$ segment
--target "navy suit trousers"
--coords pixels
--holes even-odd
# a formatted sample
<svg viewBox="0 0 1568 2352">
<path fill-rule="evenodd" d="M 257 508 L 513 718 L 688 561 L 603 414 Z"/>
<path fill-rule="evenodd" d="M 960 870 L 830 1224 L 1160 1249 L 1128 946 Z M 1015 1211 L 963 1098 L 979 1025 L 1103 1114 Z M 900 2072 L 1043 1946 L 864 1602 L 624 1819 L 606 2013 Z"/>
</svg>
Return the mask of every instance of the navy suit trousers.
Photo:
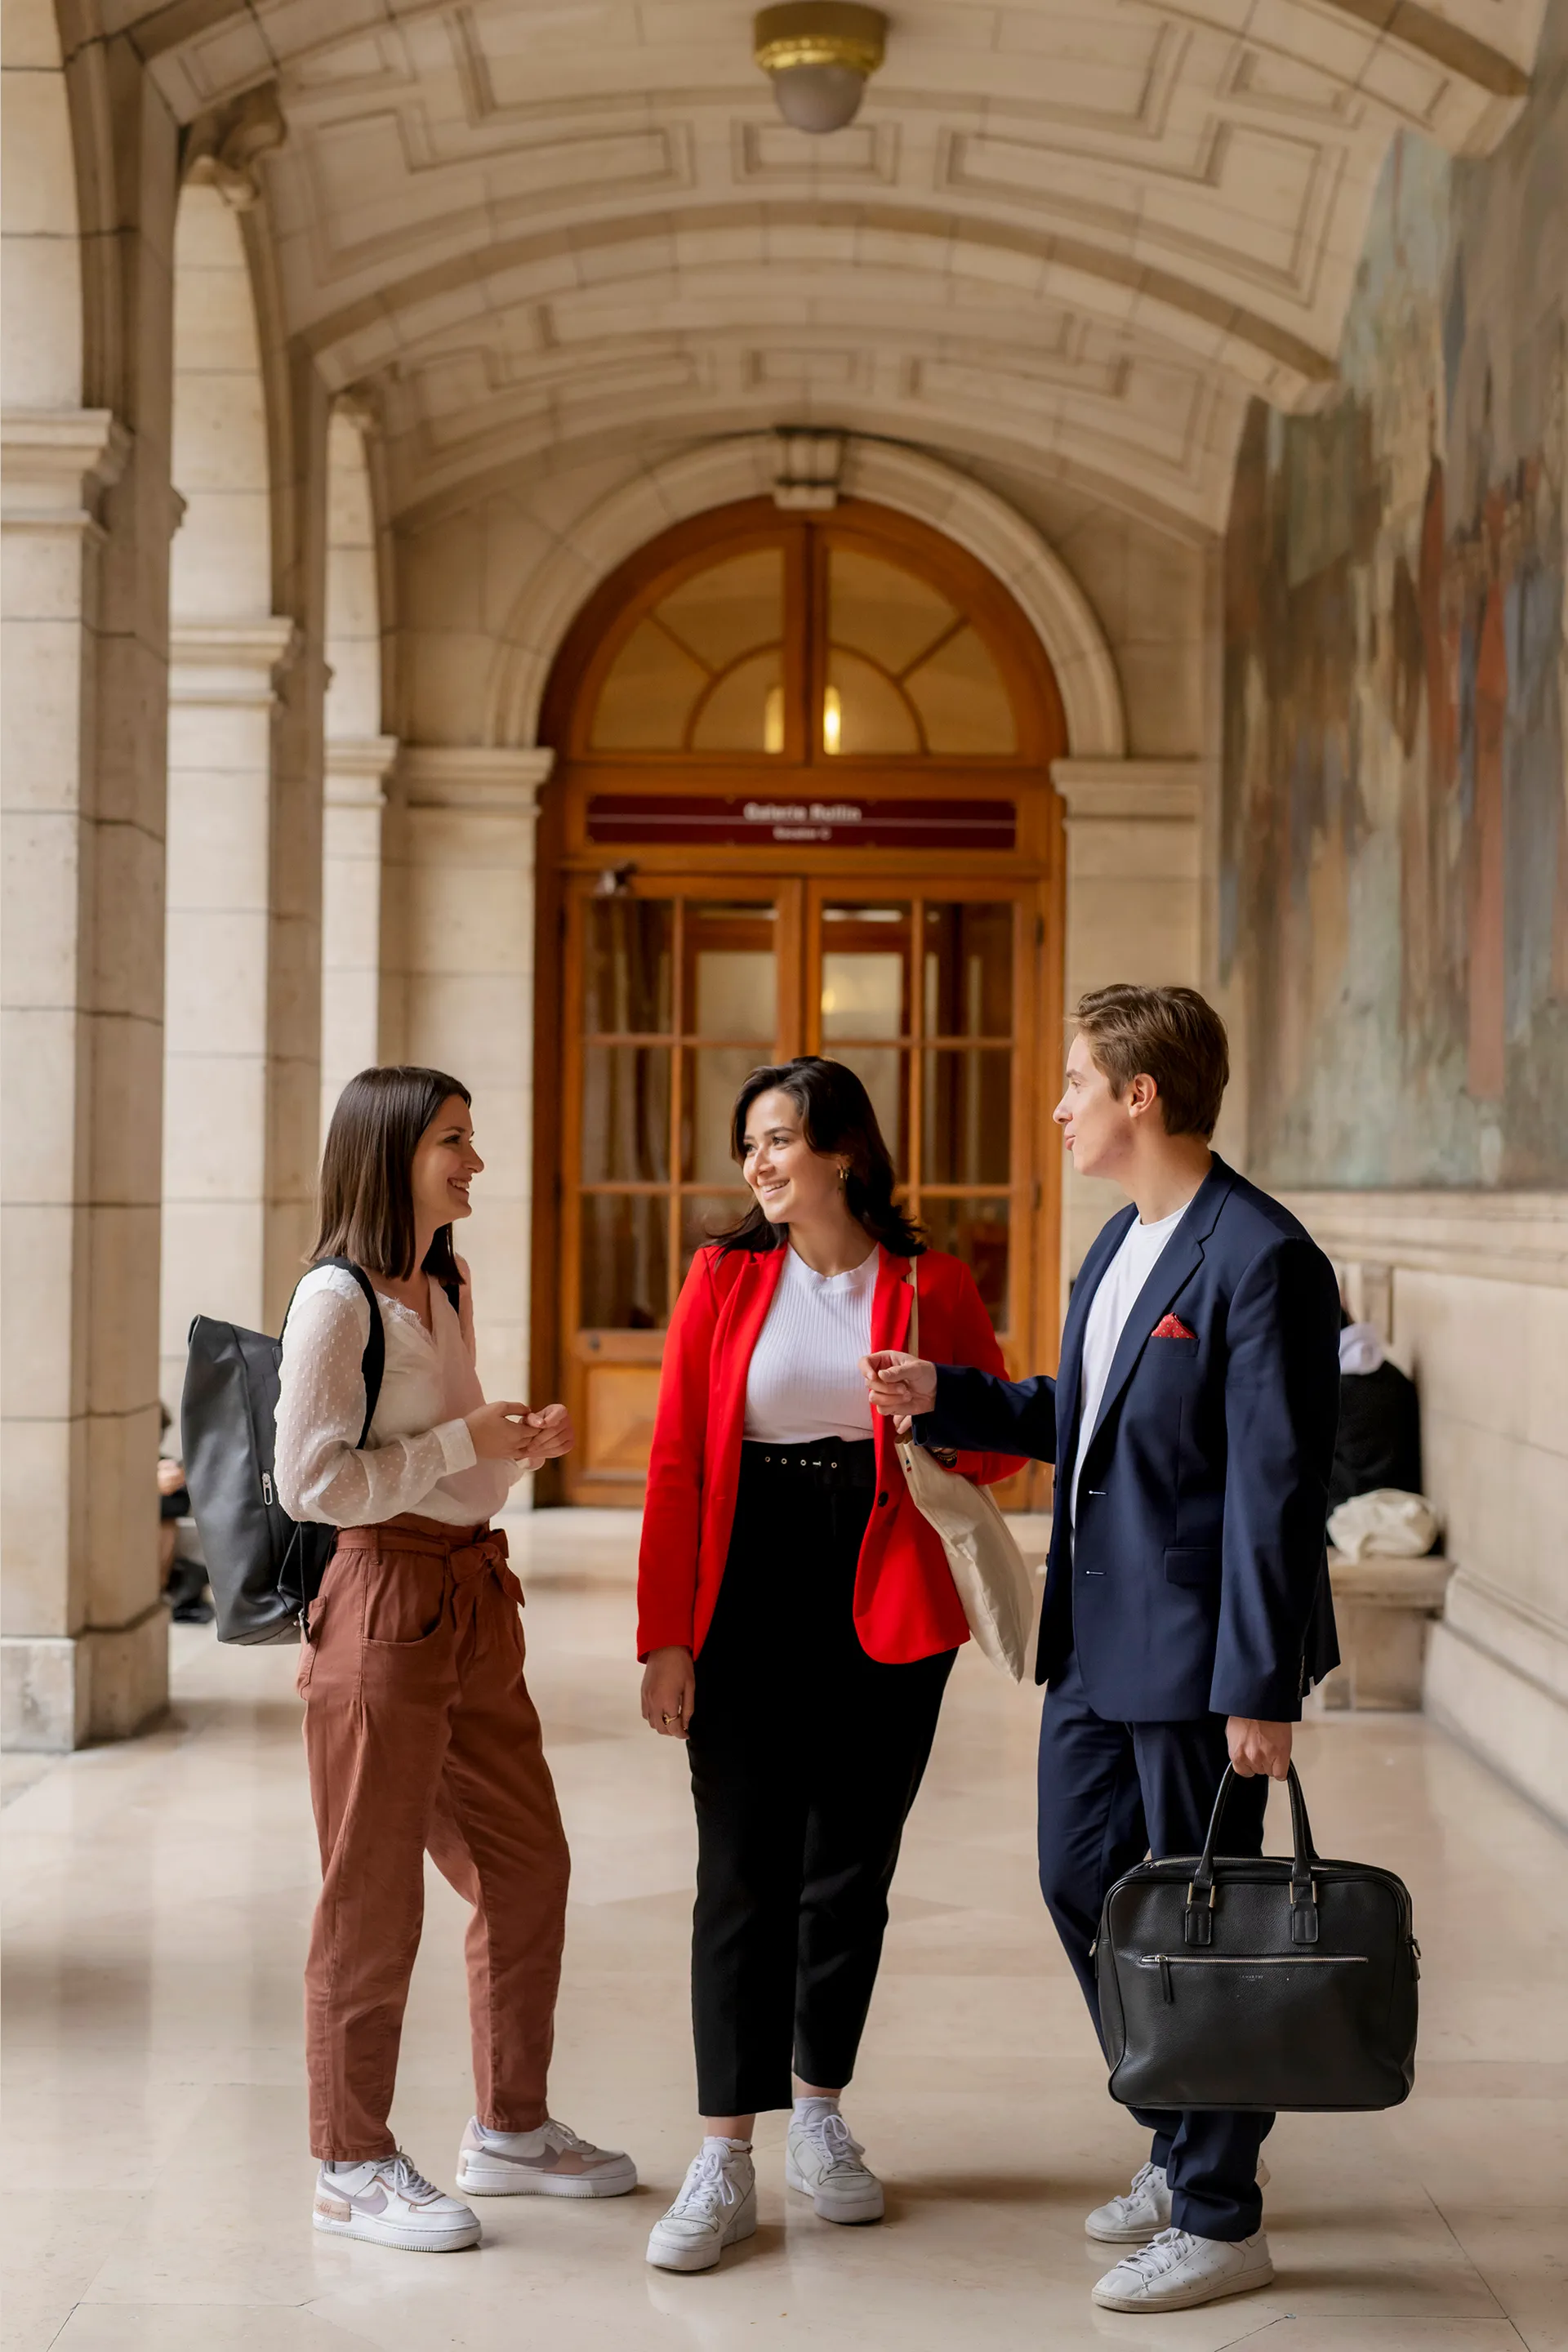
<svg viewBox="0 0 1568 2352">
<path fill-rule="evenodd" d="M 1091 1953 L 1105 1895 L 1115 1880 L 1151 1853 L 1157 1858 L 1201 1853 L 1218 1785 L 1227 1761 L 1226 1718 L 1215 1714 L 1192 1720 L 1126 1723 L 1103 1718 L 1088 1704 L 1075 1652 L 1048 1690 L 1043 1705 L 1039 1754 L 1038 1850 L 1041 1890 L 1099 2029 L 1099 2004 Z M 1252 2235 L 1261 2225 L 1261 2198 L 1255 2180 L 1259 2147 L 1274 2119 L 1270 2114 L 1215 2111 L 1133 2111 L 1137 2120 L 1152 2131 L 1152 2162 L 1164 2169 L 1172 2193 L 1172 2225 L 1211 2239 L 1235 2241 Z M 1226 1807 L 1221 1849 L 1229 1856 L 1260 1853 L 1268 1782 L 1260 1777 L 1235 1785 Z"/>
</svg>

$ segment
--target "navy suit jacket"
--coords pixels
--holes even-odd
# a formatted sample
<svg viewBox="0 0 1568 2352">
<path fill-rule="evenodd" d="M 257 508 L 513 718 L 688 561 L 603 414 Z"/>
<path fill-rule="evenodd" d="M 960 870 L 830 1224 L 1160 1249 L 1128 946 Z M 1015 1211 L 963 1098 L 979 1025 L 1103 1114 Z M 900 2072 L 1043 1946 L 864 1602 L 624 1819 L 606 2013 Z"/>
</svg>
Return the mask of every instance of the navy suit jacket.
<svg viewBox="0 0 1568 2352">
<path fill-rule="evenodd" d="M 1078 1440 L 1082 1342 L 1091 1300 L 1137 1211 L 1130 1206 L 1109 1222 L 1089 1249 L 1070 1299 L 1058 1375 L 1011 1382 L 966 1367 L 939 1367 L 936 1406 L 914 1432 L 926 1444 L 1025 1454 L 1060 1465 L 1038 1647 L 1037 1680 L 1054 1680 L 1076 1648 L 1088 1700 L 1102 1717 L 1131 1722 L 1193 1719 L 1210 1712 L 1281 1721 L 1298 1719 L 1303 1694 L 1339 1661 L 1326 1560 L 1325 1525 L 1338 1412 L 1340 1304 L 1334 1269 L 1295 1217 L 1216 1158 L 1124 1324 L 1079 1476 L 1077 1536 L 1069 1538 L 1069 1486 Z M 1154 1338 L 1166 1314 L 1174 1314 L 1194 1337 Z"/>
</svg>

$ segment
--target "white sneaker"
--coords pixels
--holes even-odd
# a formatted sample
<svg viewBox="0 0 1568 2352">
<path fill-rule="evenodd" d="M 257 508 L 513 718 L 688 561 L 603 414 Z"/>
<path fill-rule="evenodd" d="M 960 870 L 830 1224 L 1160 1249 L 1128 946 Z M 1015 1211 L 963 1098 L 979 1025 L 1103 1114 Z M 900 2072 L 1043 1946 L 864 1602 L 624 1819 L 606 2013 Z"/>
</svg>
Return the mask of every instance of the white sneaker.
<svg viewBox="0 0 1568 2352">
<path fill-rule="evenodd" d="M 882 2184 L 862 2161 L 864 2148 L 854 2140 L 842 2116 L 835 2109 L 809 2120 L 793 2115 L 787 2135 L 785 2177 L 788 2188 L 811 2197 L 817 2216 L 835 2223 L 861 2224 L 881 2221 L 885 2209 Z"/>
<path fill-rule="evenodd" d="M 628 2194 L 637 2184 L 635 2162 L 624 2152 L 598 2148 L 553 2118 L 531 2133 L 505 2133 L 482 2126 L 471 2116 L 462 2137 L 457 2169 L 458 2186 L 471 2194 L 496 2196 L 532 2194 L 571 2198 L 603 2198 Z"/>
<path fill-rule="evenodd" d="M 477 2215 L 458 2199 L 443 2194 L 419 2173 L 409 2158 L 400 2151 L 392 2157 L 333 2169 L 321 2166 L 316 2186 L 312 2218 L 314 2229 L 408 2251 L 439 2252 L 464 2249 L 479 2243 L 481 2228 Z"/>
<path fill-rule="evenodd" d="M 690 2165 L 676 2200 L 650 2232 L 647 2254 L 647 2263 L 667 2270 L 696 2273 L 717 2265 L 725 2248 L 753 2235 L 757 2225 L 754 2168 L 749 2152 L 706 2145 Z"/>
<path fill-rule="evenodd" d="M 1085 2220 L 1086 2235 L 1098 2242 L 1142 2244 L 1172 2224 L 1172 2197 L 1163 2169 L 1148 2161 L 1134 2175 L 1129 2192 L 1094 2210 Z M 1256 2172 L 1259 2188 L 1268 2185 L 1269 2170 L 1260 2156 Z"/>
<path fill-rule="evenodd" d="M 1162 2231 L 1146 2246 L 1124 2256 L 1094 2287 L 1091 2299 L 1101 2307 L 1123 2312 L 1166 2311 L 1190 2307 L 1270 2284 L 1275 2273 L 1264 2231 L 1237 2242 L 1220 2242 L 1172 2229 Z"/>
</svg>

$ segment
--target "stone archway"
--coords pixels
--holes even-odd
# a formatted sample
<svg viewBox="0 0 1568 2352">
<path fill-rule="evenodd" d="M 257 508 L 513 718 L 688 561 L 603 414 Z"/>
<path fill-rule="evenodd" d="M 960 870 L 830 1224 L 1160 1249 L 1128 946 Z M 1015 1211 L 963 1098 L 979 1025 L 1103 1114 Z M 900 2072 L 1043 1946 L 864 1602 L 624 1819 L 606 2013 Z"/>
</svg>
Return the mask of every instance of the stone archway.
<svg viewBox="0 0 1568 2352">
<path fill-rule="evenodd" d="M 979 560 L 1005 584 L 1034 628 L 1058 682 L 1066 714 L 1070 754 L 1076 759 L 1122 759 L 1127 735 L 1120 683 L 1101 626 L 1066 565 L 1038 533 L 999 498 L 954 468 L 900 445 L 850 436 L 844 447 L 843 489 L 931 525 Z M 780 469 L 780 436 L 733 438 L 674 457 L 640 474 L 576 524 L 537 568 L 510 613 L 491 673 L 485 716 L 485 740 L 491 746 L 534 746 L 545 682 L 573 619 L 595 587 L 636 550 L 672 525 L 711 509 L 773 492 Z"/>
</svg>

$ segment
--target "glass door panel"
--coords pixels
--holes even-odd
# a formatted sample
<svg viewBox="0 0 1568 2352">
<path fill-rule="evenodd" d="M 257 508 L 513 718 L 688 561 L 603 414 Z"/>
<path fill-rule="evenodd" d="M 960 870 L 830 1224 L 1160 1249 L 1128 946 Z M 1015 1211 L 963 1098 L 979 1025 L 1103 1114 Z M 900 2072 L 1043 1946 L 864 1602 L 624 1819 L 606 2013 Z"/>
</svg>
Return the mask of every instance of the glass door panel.
<svg viewBox="0 0 1568 2352">
<path fill-rule="evenodd" d="M 1007 901 L 955 902 L 926 905 L 923 924 L 924 969 L 923 982 L 924 1035 L 931 1037 L 1011 1039 L 1013 1033 L 1014 908 Z"/>
<path fill-rule="evenodd" d="M 923 1066 L 921 1178 L 923 1184 L 996 1184 L 1006 1188 L 1012 1181 L 1012 1053 L 1005 1046 L 982 1049 L 941 1049 L 926 1052 Z"/>
<path fill-rule="evenodd" d="M 671 1030 L 673 1013 L 673 976 L 674 906 L 672 900 L 594 897 L 586 902 L 583 956 L 584 992 L 583 1027 L 585 1034 L 662 1034 Z"/>
<path fill-rule="evenodd" d="M 1010 1328 L 1009 1297 L 1011 1270 L 1009 1245 L 1010 1203 L 1006 1198 L 933 1196 L 928 1193 L 922 1200 L 921 1215 L 931 1246 L 960 1257 L 970 1266 L 982 1299 L 994 1325 L 1001 1331 Z"/>
<path fill-rule="evenodd" d="M 756 1046 L 699 1046 L 686 1049 L 685 1122 L 682 1174 L 685 1181 L 721 1187 L 735 1181 L 738 1172 L 731 1150 L 731 1114 L 736 1096 L 751 1071 L 771 1056 L 771 1045 L 765 1049 Z"/>
<path fill-rule="evenodd" d="M 747 1074 L 780 1052 L 780 892 L 716 897 L 712 887 L 675 881 L 602 897 L 584 877 L 569 908 L 566 970 L 582 971 L 568 1079 L 566 1167 L 567 1326 L 570 1398 L 580 1423 L 580 1446 L 566 1466 L 567 1493 L 606 1499 L 625 1486 L 631 1500 L 646 1471 L 664 1330 L 693 1251 L 716 1230 L 737 1223 L 748 1202 L 729 1150 L 732 1101 Z M 783 960 L 798 975 L 798 953 Z"/>
<path fill-rule="evenodd" d="M 602 1331 L 647 1331 L 662 1324 L 668 1290 L 668 1216 L 663 1195 L 622 1192 L 588 1194 L 582 1204 L 580 1312 L 583 1324 Z"/>
<path fill-rule="evenodd" d="M 818 975 L 815 994 L 820 1051 L 857 1071 L 867 1089 L 895 1163 L 902 1171 L 907 1160 L 910 1097 L 908 1038 L 911 1030 L 914 909 L 909 901 L 854 902 L 836 899 L 820 908 Z"/>
<path fill-rule="evenodd" d="M 720 1234 L 739 1224 L 752 1205 L 753 1197 L 748 1190 L 707 1192 L 687 1192 L 682 1194 L 679 1244 L 679 1278 L 683 1281 L 695 1253 Z"/>
<path fill-rule="evenodd" d="M 1009 1246 L 1012 1205 L 1017 1183 L 1014 1109 L 1018 907 L 1014 896 L 952 896 L 941 887 L 857 898 L 824 884 L 817 892 L 815 978 L 807 977 L 815 1049 L 854 1068 L 867 1087 L 898 1172 L 900 1195 L 937 1247 L 950 1248 L 970 1264 L 998 1328 L 1006 1333 L 1022 1321 Z"/>
<path fill-rule="evenodd" d="M 823 1042 L 871 1042 L 908 1035 L 910 1026 L 910 1013 L 912 909 L 909 903 L 839 903 L 826 904 L 821 910 L 820 985 L 817 992 Z"/>
<path fill-rule="evenodd" d="M 581 1169 L 584 1183 L 667 1182 L 669 1174 L 669 1112 L 671 1054 L 668 1046 L 588 1044 L 584 1051 Z"/>
</svg>

